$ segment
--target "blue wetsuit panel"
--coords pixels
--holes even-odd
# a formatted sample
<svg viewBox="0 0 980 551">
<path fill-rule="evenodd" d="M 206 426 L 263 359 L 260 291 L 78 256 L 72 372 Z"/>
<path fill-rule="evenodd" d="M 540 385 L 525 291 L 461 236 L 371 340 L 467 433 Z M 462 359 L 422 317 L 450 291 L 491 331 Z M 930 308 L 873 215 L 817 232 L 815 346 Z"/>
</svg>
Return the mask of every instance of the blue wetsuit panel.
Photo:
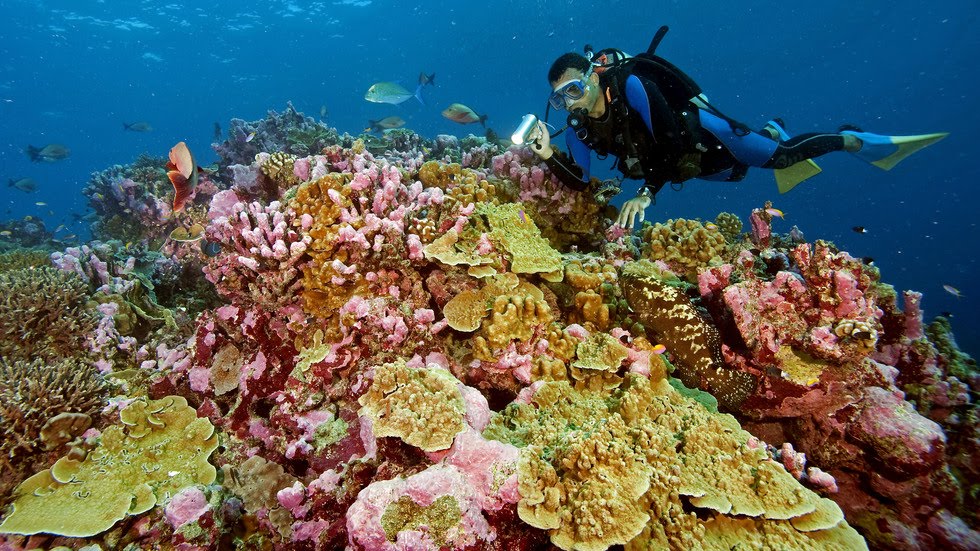
<svg viewBox="0 0 980 551">
<path fill-rule="evenodd" d="M 567 129 L 565 134 L 566 138 L 566 146 L 571 155 L 573 161 L 582 169 L 583 173 L 582 180 L 588 184 L 590 177 L 591 151 L 585 143 L 583 143 L 571 129 Z"/>
<path fill-rule="evenodd" d="M 651 116 L 650 101 L 646 91 L 641 81 L 634 75 L 629 75 L 626 80 L 625 87 L 625 94 L 628 105 L 638 112 L 645 123 L 651 135 L 653 135 L 653 129 Z"/>
<path fill-rule="evenodd" d="M 702 128 L 708 131 L 718 139 L 732 154 L 742 164 L 754 167 L 762 167 L 772 156 L 778 146 L 778 142 L 755 132 L 751 132 L 744 136 L 736 135 L 727 121 L 701 108 L 700 113 L 700 121 Z"/>
</svg>

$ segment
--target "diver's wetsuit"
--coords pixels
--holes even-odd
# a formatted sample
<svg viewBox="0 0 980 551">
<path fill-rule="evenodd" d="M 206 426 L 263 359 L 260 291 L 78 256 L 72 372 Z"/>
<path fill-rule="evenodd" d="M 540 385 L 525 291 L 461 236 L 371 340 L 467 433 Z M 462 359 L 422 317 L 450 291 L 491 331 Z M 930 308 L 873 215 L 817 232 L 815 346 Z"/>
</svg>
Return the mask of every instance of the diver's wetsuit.
<svg viewBox="0 0 980 551">
<path fill-rule="evenodd" d="M 564 185 L 580 191 L 587 189 L 590 178 L 591 150 L 595 150 L 601 158 L 610 153 L 619 159 L 618 167 L 627 178 L 644 179 L 644 185 L 653 196 L 668 182 L 682 182 L 691 178 L 721 181 L 740 181 L 749 167 L 785 168 L 801 161 L 844 148 L 844 138 L 840 134 L 814 133 L 798 135 L 782 143 L 756 132 L 738 136 L 729 121 L 691 103 L 689 110 L 679 114 L 669 108 L 655 84 L 637 75 L 630 75 L 625 79 L 621 99 L 607 104 L 607 111 L 601 119 L 588 118 L 587 128 L 577 133 L 570 128 L 566 131 L 566 143 L 571 160 L 558 150 L 545 162 Z M 635 144 L 634 155 L 640 162 L 631 169 L 623 162 L 629 155 L 622 129 L 623 124 L 630 126 L 629 139 Z M 691 168 L 691 153 L 697 161 L 692 174 Z M 600 80 L 600 85 L 604 91 L 610 83 Z"/>
</svg>

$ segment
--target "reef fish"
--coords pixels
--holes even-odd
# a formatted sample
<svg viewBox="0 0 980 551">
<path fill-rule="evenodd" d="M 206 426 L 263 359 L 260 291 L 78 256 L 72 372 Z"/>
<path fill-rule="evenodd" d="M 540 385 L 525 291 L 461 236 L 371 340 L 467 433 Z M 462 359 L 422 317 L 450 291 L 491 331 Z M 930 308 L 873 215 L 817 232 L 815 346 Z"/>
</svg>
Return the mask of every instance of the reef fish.
<svg viewBox="0 0 980 551">
<path fill-rule="evenodd" d="M 434 85 L 435 73 L 427 75 L 421 71 L 418 80 L 418 84 L 423 86 L 426 85 Z"/>
<path fill-rule="evenodd" d="M 400 117 L 396 116 L 390 116 L 379 120 L 369 120 L 369 126 L 364 130 L 368 132 L 373 132 L 375 131 L 380 132 L 387 129 L 394 129 L 403 127 L 406 123 L 406 121 Z"/>
<path fill-rule="evenodd" d="M 144 121 L 137 121 L 139 122 L 129 123 L 123 122 L 123 127 L 124 131 L 143 132 L 149 132 L 153 130 L 153 127 L 148 123 Z"/>
<path fill-rule="evenodd" d="M 70 149 L 61 144 L 49 144 L 40 148 L 30 145 L 27 146 L 27 153 L 32 162 L 54 162 L 66 159 L 70 156 Z"/>
<path fill-rule="evenodd" d="M 199 172 L 192 155 L 185 142 L 181 141 L 172 148 L 169 153 L 169 162 L 167 166 L 167 174 L 176 191 L 173 202 L 173 210 L 176 214 L 182 210 L 197 184 Z"/>
<path fill-rule="evenodd" d="M 8 182 L 8 187 L 13 187 L 21 191 L 30 193 L 36 190 L 37 186 L 36 182 L 30 178 L 22 178 L 17 180 L 9 179 Z"/>
<path fill-rule="evenodd" d="M 422 84 L 418 85 L 414 93 L 410 92 L 402 86 L 394 82 L 379 82 L 374 84 L 369 88 L 364 97 L 367 101 L 375 103 L 386 103 L 395 105 L 400 104 L 415 96 L 420 103 L 424 104 L 421 94 Z"/>
<path fill-rule="evenodd" d="M 867 233 L 867 231 L 865 227 L 861 226 L 854 226 L 851 230 L 857 233 Z"/>
<path fill-rule="evenodd" d="M 199 224 L 193 224 L 190 228 L 178 227 L 171 232 L 170 237 L 172 240 L 180 242 L 195 242 L 201 240 L 204 236 L 205 228 Z"/>
<path fill-rule="evenodd" d="M 442 115 L 448 119 L 461 124 L 466 124 L 478 122 L 485 127 L 485 122 L 487 119 L 487 115 L 479 115 L 470 108 L 465 105 L 458 103 L 452 103 L 449 107 L 442 111 Z"/>
<path fill-rule="evenodd" d="M 220 123 L 216 121 L 213 125 L 213 138 L 216 142 L 221 139 L 222 129 Z"/>
<path fill-rule="evenodd" d="M 962 298 L 964 296 L 959 289 L 947 284 L 943 284 L 943 289 L 952 295 L 958 298 Z"/>
<path fill-rule="evenodd" d="M 784 217 L 784 213 L 780 209 L 774 208 L 768 208 L 764 210 L 768 214 L 774 217 L 777 217 L 783 219 Z"/>
</svg>

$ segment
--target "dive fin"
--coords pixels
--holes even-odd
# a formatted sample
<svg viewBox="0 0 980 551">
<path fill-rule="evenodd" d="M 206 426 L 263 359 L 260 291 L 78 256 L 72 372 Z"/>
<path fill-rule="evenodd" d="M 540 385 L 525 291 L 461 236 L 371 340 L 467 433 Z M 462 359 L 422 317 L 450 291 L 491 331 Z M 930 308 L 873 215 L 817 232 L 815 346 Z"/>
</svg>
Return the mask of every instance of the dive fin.
<svg viewBox="0 0 980 551">
<path fill-rule="evenodd" d="M 807 159 L 782 169 L 774 169 L 774 173 L 779 193 L 786 193 L 802 182 L 820 173 L 822 170 L 813 159 Z M 781 120 L 771 120 L 766 124 L 778 133 L 781 141 L 788 141 L 790 137 L 783 127 Z"/>
<path fill-rule="evenodd" d="M 850 134 L 862 140 L 863 144 L 861 150 L 851 153 L 859 158 L 884 170 L 889 170 L 910 155 L 946 137 L 948 133 L 938 133 L 904 136 L 889 136 L 849 130 L 844 130 L 840 134 Z"/>
<path fill-rule="evenodd" d="M 811 158 L 782 169 L 774 169 L 774 173 L 779 193 L 786 193 L 802 182 L 820 173 L 822 170 Z"/>
</svg>

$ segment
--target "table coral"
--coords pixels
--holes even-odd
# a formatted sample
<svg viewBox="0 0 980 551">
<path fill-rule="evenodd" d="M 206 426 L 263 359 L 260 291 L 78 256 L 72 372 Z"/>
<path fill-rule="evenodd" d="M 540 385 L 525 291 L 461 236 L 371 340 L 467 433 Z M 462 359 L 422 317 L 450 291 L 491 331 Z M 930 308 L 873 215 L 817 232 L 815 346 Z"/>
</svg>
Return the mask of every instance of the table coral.
<svg viewBox="0 0 980 551">
<path fill-rule="evenodd" d="M 99 445 L 81 461 L 64 457 L 49 470 L 44 470 L 26 480 L 18 488 L 12 511 L 0 525 L 1 533 L 32 534 L 44 532 L 77 537 L 94 535 L 104 531 L 126 516 L 145 512 L 183 488 L 195 484 L 210 484 L 215 480 L 216 470 L 207 460 L 219 443 L 210 421 L 198 418 L 182 397 L 171 396 L 160 400 L 134 402 L 119 412 L 124 427 L 112 426 L 103 431 Z"/>
</svg>

